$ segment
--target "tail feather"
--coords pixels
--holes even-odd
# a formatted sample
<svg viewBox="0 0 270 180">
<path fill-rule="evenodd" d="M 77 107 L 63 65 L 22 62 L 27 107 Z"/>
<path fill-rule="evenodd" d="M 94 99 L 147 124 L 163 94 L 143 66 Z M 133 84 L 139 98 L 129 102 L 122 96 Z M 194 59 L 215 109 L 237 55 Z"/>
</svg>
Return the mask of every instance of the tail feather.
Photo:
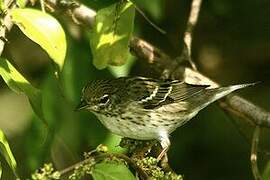
<svg viewBox="0 0 270 180">
<path fill-rule="evenodd" d="M 220 87 L 223 88 L 228 88 L 233 90 L 231 91 L 233 91 L 244 88 L 249 86 L 253 86 L 259 83 L 260 82 L 257 82 L 253 83 L 249 83 L 243 84 L 233 85 L 226 87 Z"/>
<path fill-rule="evenodd" d="M 237 90 L 251 86 L 253 86 L 257 84 L 258 83 L 247 83 L 245 84 L 232 85 L 230 86 L 217 88 L 213 89 L 215 91 L 216 89 L 216 94 L 213 101 L 217 100 Z"/>
<path fill-rule="evenodd" d="M 234 85 L 225 87 L 221 87 L 210 89 L 212 88 L 208 88 L 204 89 L 207 90 L 204 92 L 205 94 L 197 99 L 196 102 L 191 103 L 190 105 L 195 107 L 193 108 L 197 108 L 197 111 L 199 111 L 215 101 L 220 99 L 229 94 L 237 90 L 247 87 L 256 85 L 258 83 L 246 83 L 248 84 L 244 84 Z"/>
</svg>

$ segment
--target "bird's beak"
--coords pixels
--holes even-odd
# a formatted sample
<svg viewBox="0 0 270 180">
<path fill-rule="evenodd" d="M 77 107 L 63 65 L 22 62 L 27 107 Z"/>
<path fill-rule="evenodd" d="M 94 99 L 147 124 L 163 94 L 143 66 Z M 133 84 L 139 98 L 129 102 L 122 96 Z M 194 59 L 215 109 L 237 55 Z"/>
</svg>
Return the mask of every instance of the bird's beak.
<svg viewBox="0 0 270 180">
<path fill-rule="evenodd" d="M 84 100 L 82 100 L 79 105 L 75 108 L 75 111 L 78 111 L 84 109 L 88 106 L 87 102 Z"/>
</svg>

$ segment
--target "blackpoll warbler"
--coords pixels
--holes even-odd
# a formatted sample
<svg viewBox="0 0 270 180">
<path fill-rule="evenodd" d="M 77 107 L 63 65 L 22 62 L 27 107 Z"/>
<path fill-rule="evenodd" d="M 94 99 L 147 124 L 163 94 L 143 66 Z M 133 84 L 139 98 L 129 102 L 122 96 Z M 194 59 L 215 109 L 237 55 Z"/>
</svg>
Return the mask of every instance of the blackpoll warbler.
<svg viewBox="0 0 270 180">
<path fill-rule="evenodd" d="M 83 88 L 81 102 L 77 109 L 86 109 L 94 113 L 99 119 L 103 125 L 113 133 L 125 137 L 142 140 L 149 140 L 154 139 L 159 140 L 163 149 L 158 158 L 161 159 L 168 149 L 170 145 L 169 134 L 171 133 L 177 128 L 183 125 L 198 113 L 202 109 L 211 103 L 221 98 L 238 89 L 240 89 L 253 84 L 244 84 L 225 87 L 211 88 L 207 85 L 192 85 L 178 80 L 168 81 L 160 81 L 148 78 L 140 77 L 121 77 L 121 78 L 110 80 L 97 80 L 89 83 Z"/>
</svg>

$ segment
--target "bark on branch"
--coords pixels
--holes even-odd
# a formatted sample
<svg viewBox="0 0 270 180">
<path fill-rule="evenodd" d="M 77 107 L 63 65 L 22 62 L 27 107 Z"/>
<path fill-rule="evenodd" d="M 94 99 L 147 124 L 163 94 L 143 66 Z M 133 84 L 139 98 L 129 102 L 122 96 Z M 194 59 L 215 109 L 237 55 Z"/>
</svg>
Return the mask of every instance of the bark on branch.
<svg viewBox="0 0 270 180">
<path fill-rule="evenodd" d="M 158 72 L 162 75 L 164 75 L 171 78 L 184 80 L 189 83 L 205 84 L 209 84 L 213 86 L 218 86 L 218 84 L 213 81 L 206 76 L 197 71 L 195 71 L 190 68 L 181 66 L 181 64 L 174 60 L 161 50 L 155 47 L 149 43 L 141 39 L 135 37 L 130 40 L 130 49 L 133 54 L 139 59 L 143 60 L 147 63 Z M 266 127 L 270 128 L 270 113 L 258 106 L 254 104 L 246 99 L 236 95 L 227 96 L 225 100 L 221 100 L 220 107 L 234 115 L 244 118 L 246 120 L 252 121 L 254 125 Z M 95 19 L 96 12 L 83 5 L 77 4 L 71 8 L 64 8 L 65 12 L 71 13 L 72 17 L 81 23 L 90 28 L 91 28 Z M 12 23 L 9 16 L 5 16 L 3 23 L 5 26 L 0 29 L 0 34 L 2 38 L 0 40 L 0 55 L 4 47 L 5 41 L 3 38 L 8 30 L 10 30 L 13 24 Z M 45 3 L 51 7 L 57 10 L 64 10 L 60 8 L 64 7 L 56 0 L 46 0 Z M 11 8 L 15 7 L 11 3 Z"/>
<path fill-rule="evenodd" d="M 177 61 L 173 59 L 161 50 L 155 47 L 149 43 L 141 39 L 135 37 L 130 40 L 130 51 L 139 59 L 144 60 L 144 62 L 149 64 L 152 68 L 162 76 L 168 77 L 176 79 L 180 79 L 189 83 L 202 84 L 209 84 L 214 87 L 218 87 L 218 84 L 199 72 L 191 69 L 191 68 L 183 66 Z M 262 108 L 256 105 L 244 98 L 236 95 L 230 95 L 225 98 L 225 100 L 221 100 L 220 107 L 234 115 L 244 118 L 246 120 L 252 121 L 254 125 L 266 127 L 270 128 L 270 113 L 266 111 Z M 76 20 L 88 27 L 91 28 L 95 19 L 96 12 L 81 4 L 77 4 L 77 6 L 71 6 L 73 7 L 64 9 L 71 14 Z M 201 4 L 201 0 L 195 0 L 192 6 L 191 16 L 189 20 L 186 35 L 183 37 L 188 39 L 186 43 L 190 56 L 191 48 L 191 41 L 192 43 L 191 34 L 192 30 L 196 22 Z M 61 10 L 58 0 L 45 0 L 45 2 L 55 9 Z"/>
<path fill-rule="evenodd" d="M 148 63 L 157 68 L 157 71 L 161 72 L 168 73 L 170 78 L 175 79 L 180 79 L 188 83 L 201 84 L 207 84 L 213 87 L 218 87 L 219 85 L 206 76 L 197 71 L 191 69 L 191 68 L 182 66 L 178 63 L 174 61 L 167 55 L 160 50 L 156 48 L 150 44 L 141 39 L 135 38 L 129 43 L 133 53 L 140 59 L 144 59 Z M 254 125 L 266 127 L 270 128 L 270 113 L 260 107 L 256 105 L 244 98 L 237 95 L 229 95 L 224 100 L 220 100 L 220 107 L 226 111 L 237 116 L 246 119 L 244 120 L 252 121 Z"/>
</svg>

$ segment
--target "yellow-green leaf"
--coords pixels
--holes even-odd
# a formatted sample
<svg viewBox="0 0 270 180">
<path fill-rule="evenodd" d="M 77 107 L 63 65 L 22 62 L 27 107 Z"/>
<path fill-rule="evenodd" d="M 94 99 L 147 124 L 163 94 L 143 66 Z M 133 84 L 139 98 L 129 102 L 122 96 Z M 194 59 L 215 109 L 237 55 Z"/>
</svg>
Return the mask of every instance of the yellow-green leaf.
<svg viewBox="0 0 270 180">
<path fill-rule="evenodd" d="M 67 49 L 65 33 L 62 27 L 56 19 L 52 16 L 44 12 L 37 10 L 28 8 L 22 9 L 17 8 L 17 9 L 12 10 L 12 19 L 14 22 L 21 30 L 26 36 L 38 44 L 47 52 L 54 62 L 58 65 L 61 71 L 63 66 L 66 53 L 66 47 Z"/>
<path fill-rule="evenodd" d="M 92 171 L 92 175 L 94 179 L 95 180 L 115 180 L 119 179 L 128 180 L 134 180 L 136 179 L 134 176 L 127 167 L 122 163 L 104 162 L 97 164 L 94 167 Z"/>
<path fill-rule="evenodd" d="M 27 2 L 27 0 L 17 0 L 16 2 L 20 8 L 22 8 L 26 6 Z"/>
<path fill-rule="evenodd" d="M 0 3 L 0 12 L 3 13 L 3 12 L 6 8 L 4 3 L 5 2 L 1 0 Z"/>
<path fill-rule="evenodd" d="M 0 58 L 0 75 L 9 87 L 12 90 L 18 93 L 23 93 L 27 95 L 35 113 L 41 118 L 43 118 L 43 115 L 41 105 L 41 100 L 42 98 L 40 90 L 34 87 L 17 71 L 12 65 L 9 61 L 3 58 Z"/>
<path fill-rule="evenodd" d="M 16 171 L 17 167 L 17 164 L 15 159 L 13 155 L 7 140 L 3 132 L 2 131 L 1 129 L 0 132 L 0 152 L 3 156 L 14 173 L 16 177 L 17 175 Z M 0 168 L 0 178 L 2 173 L 2 168 Z"/>
<path fill-rule="evenodd" d="M 99 69 L 105 68 L 109 65 L 123 65 L 126 61 L 128 57 L 129 49 L 128 47 L 131 36 L 133 30 L 135 10 L 134 5 L 129 1 L 120 1 L 108 7 L 102 9 L 98 11 L 96 17 L 94 26 L 90 34 L 90 44 L 93 56 L 93 62 L 95 66 Z"/>
<path fill-rule="evenodd" d="M 0 161 L 0 180 L 2 176 L 2 166 Z"/>
</svg>

